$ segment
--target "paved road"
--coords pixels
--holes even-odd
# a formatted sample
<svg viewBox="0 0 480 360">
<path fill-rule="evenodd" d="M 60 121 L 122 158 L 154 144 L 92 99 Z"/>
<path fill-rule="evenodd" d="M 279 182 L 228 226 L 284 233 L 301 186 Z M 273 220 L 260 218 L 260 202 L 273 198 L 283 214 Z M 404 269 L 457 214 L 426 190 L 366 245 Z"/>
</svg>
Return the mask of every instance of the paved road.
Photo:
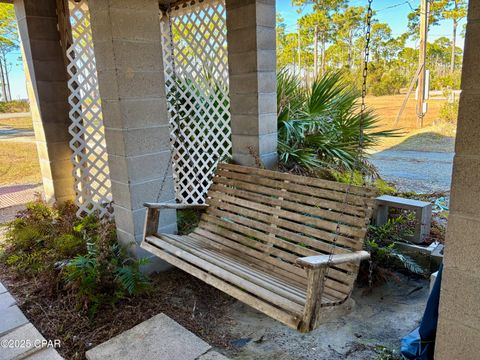
<svg viewBox="0 0 480 360">
<path fill-rule="evenodd" d="M 25 142 L 35 142 L 34 134 L 34 130 L 23 129 L 19 129 L 9 126 L 0 126 L 0 141 Z M 0 120 L 5 119 L 18 118 L 27 117 L 31 117 L 31 113 L 27 112 L 22 113 L 10 113 L 0 114 Z"/>
<path fill-rule="evenodd" d="M 453 153 L 426 152 L 410 151 L 386 150 L 371 155 L 371 161 L 377 168 L 383 179 L 396 184 L 399 190 L 404 191 L 414 191 L 418 193 L 431 193 L 437 191 L 449 191 L 450 189 L 452 171 Z"/>
<path fill-rule="evenodd" d="M 0 119 L 21 118 L 24 117 L 31 117 L 31 113 L 29 112 L 22 112 L 20 113 L 4 113 L 0 114 Z"/>
</svg>

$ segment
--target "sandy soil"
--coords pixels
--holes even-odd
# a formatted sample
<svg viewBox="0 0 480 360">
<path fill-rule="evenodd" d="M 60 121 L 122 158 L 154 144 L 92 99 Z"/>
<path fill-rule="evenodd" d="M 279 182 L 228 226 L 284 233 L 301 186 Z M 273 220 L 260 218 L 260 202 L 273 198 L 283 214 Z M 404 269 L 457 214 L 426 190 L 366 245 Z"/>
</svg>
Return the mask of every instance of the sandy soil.
<svg viewBox="0 0 480 360">
<path fill-rule="evenodd" d="M 319 328 L 309 334 L 302 334 L 290 329 L 246 306 L 237 302 L 231 307 L 229 316 L 231 320 L 224 325 L 224 331 L 233 339 L 231 343 L 237 346 L 225 352 L 231 359 L 252 360 L 256 359 L 269 360 L 338 360 L 342 359 L 357 360 L 377 359 L 382 347 L 398 350 L 401 338 L 417 327 L 422 315 L 428 294 L 428 281 L 411 279 L 400 275 L 398 283 L 393 281 L 375 289 L 366 296 L 363 289 L 356 289 L 353 295 L 354 305 L 351 310 L 346 307 L 332 311 Z"/>
</svg>

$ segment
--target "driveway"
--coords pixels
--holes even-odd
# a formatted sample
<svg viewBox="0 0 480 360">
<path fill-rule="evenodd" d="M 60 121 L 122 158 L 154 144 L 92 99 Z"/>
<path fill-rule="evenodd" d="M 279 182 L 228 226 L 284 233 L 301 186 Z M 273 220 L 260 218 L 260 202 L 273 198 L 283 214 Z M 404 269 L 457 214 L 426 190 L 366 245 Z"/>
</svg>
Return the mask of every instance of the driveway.
<svg viewBox="0 0 480 360">
<path fill-rule="evenodd" d="M 448 152 L 430 152 L 395 150 L 386 150 L 370 155 L 370 160 L 377 168 L 382 178 L 387 181 L 394 183 L 400 191 L 413 191 L 419 193 L 430 193 L 440 191 L 444 192 L 450 190 L 452 172 L 452 166 L 454 153 Z"/>
</svg>

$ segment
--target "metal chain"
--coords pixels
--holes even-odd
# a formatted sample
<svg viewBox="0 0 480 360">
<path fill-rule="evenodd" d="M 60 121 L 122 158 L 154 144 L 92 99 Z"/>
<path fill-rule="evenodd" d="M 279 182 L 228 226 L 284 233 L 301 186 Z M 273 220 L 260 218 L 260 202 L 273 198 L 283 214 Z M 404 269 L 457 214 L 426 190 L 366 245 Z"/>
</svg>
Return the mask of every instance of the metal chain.
<svg viewBox="0 0 480 360">
<path fill-rule="evenodd" d="M 362 92 L 361 117 L 360 130 L 359 152 L 363 157 L 363 142 L 364 140 L 363 125 L 366 108 L 367 85 L 368 73 L 368 67 L 370 51 L 371 27 L 371 23 L 373 15 L 372 4 L 373 0 L 368 0 L 368 4 L 365 37 L 366 43 L 365 45 L 364 60 L 363 79 Z M 369 269 L 368 278 L 369 288 L 372 288 L 373 278 L 373 262 L 370 256 L 369 261 Z"/>
<path fill-rule="evenodd" d="M 347 202 L 350 194 L 355 172 L 361 162 L 361 158 L 363 157 L 364 133 L 363 125 L 365 113 L 367 108 L 366 103 L 367 90 L 368 68 L 370 52 L 371 24 L 373 14 L 372 5 L 373 0 L 368 0 L 368 4 L 364 31 L 365 33 L 365 44 L 363 61 L 364 65 L 362 75 L 363 79 L 361 97 L 360 115 L 359 134 L 358 153 L 351 170 L 351 174 L 345 194 L 343 203 L 344 207 L 337 222 L 335 233 L 324 276 L 324 279 L 327 279 L 329 270 L 332 262 L 341 228 L 341 221 L 345 213 L 345 205 Z M 369 285 L 371 288 L 372 280 L 373 264 L 370 259 L 369 280 Z M 323 280 L 321 292 L 323 293 L 326 281 Z"/>
<path fill-rule="evenodd" d="M 172 69 L 173 77 L 174 81 L 176 81 L 176 75 L 174 55 L 174 46 L 173 33 L 171 21 L 170 8 L 162 11 L 161 8 L 160 11 L 162 12 L 162 16 L 166 16 L 168 22 L 170 42 L 170 53 L 172 65 Z M 170 154 L 167 165 L 164 172 L 162 181 L 156 198 L 156 202 L 159 202 L 161 196 L 165 185 L 169 170 L 172 166 L 174 149 L 173 148 L 174 141 L 172 141 L 171 144 Z M 175 111 L 178 117 L 180 114 L 178 104 L 178 97 L 176 93 L 174 96 L 174 101 Z M 178 121 L 177 128 L 177 132 L 180 124 Z"/>
</svg>

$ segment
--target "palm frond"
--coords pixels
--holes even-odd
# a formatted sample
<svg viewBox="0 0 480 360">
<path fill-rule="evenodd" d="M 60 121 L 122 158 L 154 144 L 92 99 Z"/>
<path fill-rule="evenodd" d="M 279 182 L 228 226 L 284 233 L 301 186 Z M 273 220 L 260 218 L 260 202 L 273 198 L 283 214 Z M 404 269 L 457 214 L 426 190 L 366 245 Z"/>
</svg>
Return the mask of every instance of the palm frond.
<svg viewBox="0 0 480 360">
<path fill-rule="evenodd" d="M 278 114 L 279 158 L 285 168 L 294 168 L 298 166 L 311 170 L 320 167 L 331 168 L 341 170 L 356 169 L 366 174 L 374 175 L 374 167 L 370 165 L 366 159 L 366 150 L 378 144 L 381 138 L 399 136 L 401 132 L 394 130 L 378 130 L 378 118 L 372 109 L 368 109 L 361 114 L 359 102 L 360 93 L 345 82 L 342 72 L 333 72 L 315 80 L 309 89 L 304 89 L 299 78 L 286 70 L 281 70 L 277 77 L 278 90 L 277 95 Z M 361 146 L 359 141 L 363 139 Z"/>
</svg>

